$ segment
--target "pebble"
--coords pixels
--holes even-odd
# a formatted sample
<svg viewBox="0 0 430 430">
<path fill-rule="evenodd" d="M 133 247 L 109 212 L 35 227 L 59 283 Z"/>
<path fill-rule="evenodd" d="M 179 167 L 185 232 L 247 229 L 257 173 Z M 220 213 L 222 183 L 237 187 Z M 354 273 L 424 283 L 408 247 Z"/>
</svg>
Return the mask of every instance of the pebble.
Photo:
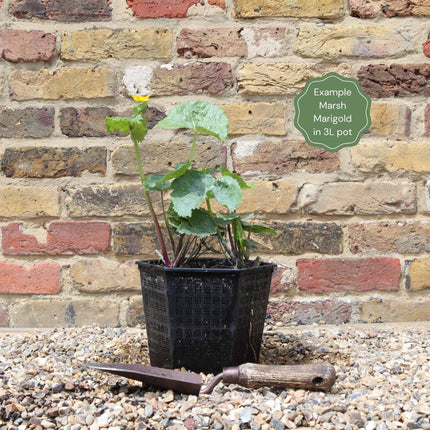
<svg viewBox="0 0 430 430">
<path fill-rule="evenodd" d="M 337 379 L 330 392 L 272 388 L 266 387 L 251 390 L 233 385 L 219 384 L 211 395 L 190 396 L 143 386 L 138 382 L 86 368 L 85 362 L 116 362 L 149 364 L 147 344 L 144 329 L 114 329 L 94 327 L 42 330 L 0 336 L 0 429 L 39 430 L 59 428 L 70 430 L 111 430 L 170 429 L 174 430 L 227 429 L 281 430 L 306 428 L 342 430 L 355 430 L 430 429 L 430 324 L 415 325 L 411 328 L 385 325 L 349 326 L 284 327 L 268 323 L 265 329 L 260 362 L 270 364 L 306 363 L 324 361 L 330 362 L 336 367 Z M 205 385 L 214 375 L 203 375 Z"/>
</svg>

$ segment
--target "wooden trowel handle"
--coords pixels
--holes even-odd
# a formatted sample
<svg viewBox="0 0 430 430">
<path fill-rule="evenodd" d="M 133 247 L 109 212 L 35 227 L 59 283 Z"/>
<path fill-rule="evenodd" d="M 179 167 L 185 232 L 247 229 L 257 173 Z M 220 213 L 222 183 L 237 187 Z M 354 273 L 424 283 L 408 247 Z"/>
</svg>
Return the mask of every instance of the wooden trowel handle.
<svg viewBox="0 0 430 430">
<path fill-rule="evenodd" d="M 265 365 L 248 363 L 240 365 L 238 368 L 229 368 L 224 370 L 224 383 L 235 383 L 248 388 L 271 387 L 300 388 L 318 390 L 329 390 L 334 383 L 336 376 L 334 367 L 329 363 L 322 362 L 320 363 L 315 363 L 292 365 Z"/>
</svg>

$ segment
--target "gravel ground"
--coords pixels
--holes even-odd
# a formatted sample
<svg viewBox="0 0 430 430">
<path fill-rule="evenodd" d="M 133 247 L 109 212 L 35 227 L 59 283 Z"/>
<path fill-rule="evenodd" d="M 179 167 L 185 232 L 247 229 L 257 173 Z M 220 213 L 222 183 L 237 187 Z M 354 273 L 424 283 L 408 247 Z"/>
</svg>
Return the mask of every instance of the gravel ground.
<svg viewBox="0 0 430 430">
<path fill-rule="evenodd" d="M 268 325 L 265 332 L 261 362 L 283 364 L 325 361 L 331 362 L 336 368 L 337 380 L 330 392 L 266 388 L 251 390 L 232 385 L 218 385 L 212 394 L 196 396 L 184 395 L 142 387 L 141 383 L 83 367 L 86 362 L 101 361 L 115 361 L 148 364 L 147 351 L 144 330 L 90 327 L 83 328 L 34 330 L 26 333 L 0 333 L 0 429 L 46 429 L 95 430 L 105 428 L 114 430 L 127 429 L 292 429 L 296 428 L 389 430 L 394 429 L 430 429 L 430 324 L 409 324 L 408 326 L 390 325 L 327 326 L 284 328 Z M 210 381 L 211 375 L 204 375 L 205 381 Z"/>
</svg>

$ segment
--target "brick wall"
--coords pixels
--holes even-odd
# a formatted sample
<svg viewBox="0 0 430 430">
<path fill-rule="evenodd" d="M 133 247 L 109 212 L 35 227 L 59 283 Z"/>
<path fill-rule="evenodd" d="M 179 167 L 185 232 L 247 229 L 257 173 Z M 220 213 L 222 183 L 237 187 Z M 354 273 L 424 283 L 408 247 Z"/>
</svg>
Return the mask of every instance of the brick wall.
<svg viewBox="0 0 430 430">
<path fill-rule="evenodd" d="M 104 117 L 124 113 L 131 107 L 130 93 L 152 94 L 148 118 L 153 125 L 177 102 L 198 97 L 222 105 L 230 118 L 230 135 L 225 147 L 205 138 L 197 158 L 203 155 L 211 166 L 226 164 L 256 183 L 256 188 L 243 205 L 243 211 L 252 211 L 276 230 L 278 236 L 260 240 L 262 255 L 281 265 L 274 277 L 270 308 L 272 319 L 286 324 L 430 320 L 430 70 L 429 9 L 428 1 L 336 0 L 289 1 L 257 0 L 4 0 L 0 2 L 0 101 L 0 216 L 1 238 L 0 275 L 0 326 L 13 327 L 82 325 L 94 322 L 109 325 L 135 325 L 142 321 L 142 307 L 135 259 L 149 258 L 156 240 L 140 188 L 131 147 L 126 137 L 105 134 Z M 332 154 L 306 145 L 293 124 L 295 97 L 309 79 L 331 71 L 357 78 L 372 99 L 372 127 L 357 146 Z M 184 135 L 153 129 L 144 145 L 148 172 L 165 172 L 181 158 L 187 141 Z"/>
</svg>

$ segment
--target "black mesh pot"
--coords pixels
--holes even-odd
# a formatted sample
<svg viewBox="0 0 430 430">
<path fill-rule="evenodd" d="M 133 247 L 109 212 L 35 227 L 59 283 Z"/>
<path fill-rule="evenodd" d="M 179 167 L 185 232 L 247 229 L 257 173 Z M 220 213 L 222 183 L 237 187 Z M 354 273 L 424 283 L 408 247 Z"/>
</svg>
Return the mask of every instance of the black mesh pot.
<svg viewBox="0 0 430 430">
<path fill-rule="evenodd" d="M 151 365 L 166 368 L 184 368 L 198 372 L 215 373 L 221 371 L 223 367 L 235 366 L 245 362 L 257 362 L 260 350 L 272 275 L 275 265 L 262 263 L 259 267 L 242 269 L 214 268 L 168 268 L 160 265 L 157 261 L 139 261 L 143 299 Z M 201 267 L 214 260 L 200 259 Z"/>
</svg>

